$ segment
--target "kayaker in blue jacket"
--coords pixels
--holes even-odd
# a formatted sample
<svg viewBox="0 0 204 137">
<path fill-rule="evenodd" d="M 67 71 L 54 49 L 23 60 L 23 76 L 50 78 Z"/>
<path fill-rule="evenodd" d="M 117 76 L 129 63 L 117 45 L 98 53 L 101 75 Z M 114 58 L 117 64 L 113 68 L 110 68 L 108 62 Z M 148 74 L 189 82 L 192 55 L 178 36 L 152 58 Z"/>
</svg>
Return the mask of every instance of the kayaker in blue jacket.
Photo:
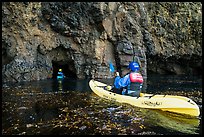
<svg viewBox="0 0 204 137">
<path fill-rule="evenodd" d="M 122 95 L 127 95 L 139 97 L 140 95 L 141 90 L 142 88 L 143 82 L 143 78 L 141 74 L 137 72 L 139 71 L 139 64 L 136 62 L 130 62 L 129 66 L 128 67 L 131 71 L 123 77 L 120 77 L 118 72 L 114 73 L 116 74 L 116 76 L 114 80 L 114 86 L 113 91 L 117 93 L 124 94 Z"/>
<path fill-rule="evenodd" d="M 57 79 L 63 79 L 65 77 L 62 71 L 62 69 L 59 69 L 57 76 Z"/>
</svg>

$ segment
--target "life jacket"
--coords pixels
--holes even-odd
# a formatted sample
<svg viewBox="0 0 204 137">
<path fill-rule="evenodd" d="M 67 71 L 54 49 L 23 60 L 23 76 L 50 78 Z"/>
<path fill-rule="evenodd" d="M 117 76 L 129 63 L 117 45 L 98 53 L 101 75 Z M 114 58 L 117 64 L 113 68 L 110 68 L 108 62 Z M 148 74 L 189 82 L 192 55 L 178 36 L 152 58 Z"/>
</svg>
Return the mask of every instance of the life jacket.
<svg viewBox="0 0 204 137">
<path fill-rule="evenodd" d="M 131 91 L 135 91 L 139 93 L 142 87 L 143 82 L 143 78 L 141 74 L 140 73 L 132 72 L 129 74 L 130 82 L 130 84 L 128 86 L 128 90 Z"/>
<path fill-rule="evenodd" d="M 143 83 L 143 78 L 141 74 L 139 73 L 132 72 L 129 74 L 130 80 L 131 82 L 136 83 L 134 82 Z"/>
<path fill-rule="evenodd" d="M 64 74 L 62 72 L 58 72 L 57 79 L 63 79 L 64 78 Z"/>
</svg>

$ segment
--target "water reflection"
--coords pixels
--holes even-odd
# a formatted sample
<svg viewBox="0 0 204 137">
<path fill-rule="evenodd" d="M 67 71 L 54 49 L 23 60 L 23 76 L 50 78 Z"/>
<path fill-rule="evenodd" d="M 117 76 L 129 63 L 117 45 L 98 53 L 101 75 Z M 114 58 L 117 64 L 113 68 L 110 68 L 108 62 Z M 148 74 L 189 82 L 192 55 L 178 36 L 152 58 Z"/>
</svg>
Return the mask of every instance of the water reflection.
<svg viewBox="0 0 204 137">
<path fill-rule="evenodd" d="M 172 134 L 176 135 L 183 134 L 202 134 L 201 126 L 202 113 L 199 118 L 193 119 L 178 115 L 165 112 L 139 108 L 128 105 L 110 101 L 99 97 L 92 92 L 88 85 L 89 80 L 79 80 L 66 78 L 62 81 L 58 81 L 57 79 L 51 79 L 31 82 L 11 83 L 4 83 L 2 91 L 2 134 L 10 135 L 11 134 L 53 134 L 51 133 L 60 134 L 103 134 L 107 135 L 112 134 L 134 134 L 141 135 L 139 134 L 157 135 L 161 134 L 165 135 Z M 176 77 L 157 76 L 148 79 L 149 88 L 146 92 L 160 93 L 164 94 L 183 95 L 189 97 L 195 101 L 202 110 L 202 86 L 201 79 L 176 78 Z M 112 79 L 100 80 L 112 84 Z"/>
<path fill-rule="evenodd" d="M 158 130 L 160 133 L 167 134 L 176 134 L 174 135 L 183 134 L 199 134 L 199 130 L 198 128 L 200 124 L 200 120 L 198 118 L 194 118 L 173 113 L 160 111 L 161 110 L 156 110 L 144 109 L 141 111 L 145 117 L 145 122 L 149 124 L 149 128 L 154 128 L 154 131 Z"/>
<path fill-rule="evenodd" d="M 42 92 L 47 93 L 51 92 L 55 92 L 62 91 L 60 92 L 67 91 L 71 91 L 88 92 L 92 92 L 88 84 L 89 80 L 90 79 L 84 79 L 82 80 L 70 78 L 66 78 L 62 79 L 58 79 L 60 80 L 54 79 L 50 79 L 35 81 L 28 82 L 10 83 L 5 83 L 4 82 L 3 87 L 8 87 L 12 88 L 13 87 L 17 87 L 21 88 L 22 87 L 39 88 Z"/>
<path fill-rule="evenodd" d="M 63 90 L 63 79 L 59 79 L 57 80 L 58 82 L 58 92 L 62 92 Z"/>
</svg>

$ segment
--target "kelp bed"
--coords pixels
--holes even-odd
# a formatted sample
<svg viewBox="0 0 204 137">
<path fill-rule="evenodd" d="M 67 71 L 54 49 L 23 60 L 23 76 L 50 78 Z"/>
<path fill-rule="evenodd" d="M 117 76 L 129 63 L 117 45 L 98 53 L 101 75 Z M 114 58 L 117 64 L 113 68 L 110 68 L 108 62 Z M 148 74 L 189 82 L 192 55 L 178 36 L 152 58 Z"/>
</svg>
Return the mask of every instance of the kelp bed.
<svg viewBox="0 0 204 137">
<path fill-rule="evenodd" d="M 200 121 L 201 117 L 194 119 L 173 114 L 170 113 L 139 108 L 128 105 L 110 101 L 99 97 L 92 92 L 82 92 L 72 91 L 54 92 L 42 93 L 41 89 L 27 86 L 27 87 L 16 86 L 12 88 L 4 86 L 2 93 L 2 134 L 6 135 L 67 135 L 65 134 L 74 135 L 147 135 L 164 135 L 173 134 L 177 135 L 182 134 L 200 134 Z M 202 97 L 202 92 L 197 91 L 189 93 L 189 96 Z M 202 102 L 202 98 L 192 98 L 196 102 Z M 177 92 L 179 95 L 185 94 L 187 93 Z"/>
</svg>

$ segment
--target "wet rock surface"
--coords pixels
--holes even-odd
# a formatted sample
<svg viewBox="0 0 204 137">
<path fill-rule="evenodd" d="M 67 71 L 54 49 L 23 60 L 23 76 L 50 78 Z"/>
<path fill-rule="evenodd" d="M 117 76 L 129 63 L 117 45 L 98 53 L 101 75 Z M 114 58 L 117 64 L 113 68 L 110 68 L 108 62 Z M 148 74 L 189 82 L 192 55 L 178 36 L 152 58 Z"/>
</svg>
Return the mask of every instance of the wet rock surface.
<svg viewBox="0 0 204 137">
<path fill-rule="evenodd" d="M 62 67 L 65 72 L 80 79 L 89 78 L 111 78 L 112 76 L 109 72 L 109 62 L 112 62 L 119 72 L 127 69 L 127 64 L 132 60 L 140 62 L 141 67 L 141 71 L 146 81 L 147 75 L 147 71 L 151 73 L 190 74 L 202 74 L 202 51 L 201 47 L 202 33 L 202 7 L 200 2 L 171 3 L 167 2 L 161 3 L 123 2 L 41 2 L 2 2 L 2 78 L 3 82 L 10 81 L 18 82 L 45 79 L 54 75 L 59 67 Z"/>
<path fill-rule="evenodd" d="M 202 74 L 201 69 L 202 71 L 202 65 L 200 64 L 202 61 L 202 50 L 200 47 L 202 39 L 202 35 L 199 34 L 202 33 L 202 29 L 201 25 L 202 20 L 201 11 L 200 3 L 188 3 L 183 2 L 179 3 L 172 3 L 169 2 L 165 3 L 148 3 L 147 9 L 148 9 L 148 31 L 145 31 L 145 37 L 147 44 L 147 50 L 149 51 L 147 55 L 149 59 L 148 63 L 150 67 L 147 68 L 148 70 L 153 72 L 157 72 L 161 74 L 169 73 L 174 74 Z"/>
</svg>

